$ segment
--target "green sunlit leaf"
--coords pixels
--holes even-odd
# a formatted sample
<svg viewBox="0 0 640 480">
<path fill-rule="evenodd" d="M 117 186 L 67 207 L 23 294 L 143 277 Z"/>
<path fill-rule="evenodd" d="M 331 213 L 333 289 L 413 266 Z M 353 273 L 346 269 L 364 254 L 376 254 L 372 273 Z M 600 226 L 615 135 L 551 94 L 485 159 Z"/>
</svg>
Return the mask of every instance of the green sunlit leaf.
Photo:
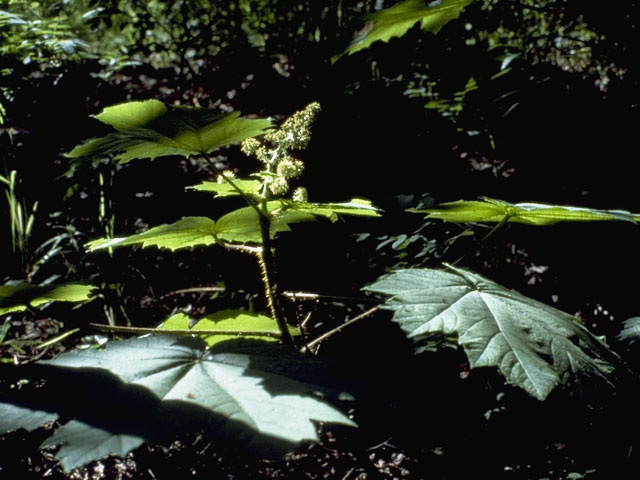
<svg viewBox="0 0 640 480">
<path fill-rule="evenodd" d="M 100 113 L 94 116 L 95 118 L 121 132 L 137 128 L 143 127 L 159 117 L 166 114 L 168 110 L 166 106 L 160 101 L 151 99 L 144 101 L 137 101 L 114 105 L 106 108 Z M 219 113 L 210 120 L 215 120 L 221 117 Z"/>
<path fill-rule="evenodd" d="M 219 182 L 203 182 L 203 183 L 187 188 L 199 191 L 212 192 L 214 196 L 221 197 L 238 196 L 240 195 L 236 189 L 232 185 L 227 182 L 217 183 Z M 258 180 L 251 180 L 233 179 L 234 184 L 242 190 L 244 194 L 257 200 L 262 183 Z"/>
<path fill-rule="evenodd" d="M 333 61 L 345 54 L 350 55 L 364 49 L 368 48 L 376 41 L 388 42 L 391 38 L 403 36 L 408 30 L 419 22 L 422 30 L 437 34 L 446 23 L 459 17 L 461 11 L 473 0 L 449 0 L 435 1 L 427 3 L 423 0 L 406 0 L 386 9 L 382 10 L 373 14 L 367 19 L 370 23 L 370 27 L 360 36 L 353 41 L 342 54 L 334 57 Z"/>
<path fill-rule="evenodd" d="M 459 201 L 444 203 L 437 208 L 409 210 L 416 213 L 427 213 L 428 217 L 454 223 L 481 222 L 505 222 L 521 223 L 533 225 L 549 225 L 561 222 L 608 221 L 625 221 L 635 223 L 640 216 L 621 210 L 602 210 L 565 206 L 560 206 L 532 203 L 523 203 L 513 204 L 503 201 L 483 197 L 476 201 Z"/>
<path fill-rule="evenodd" d="M 380 210 L 372 205 L 369 200 L 354 198 L 350 202 L 340 203 L 320 203 L 298 202 L 286 202 L 287 207 L 300 211 L 309 213 L 318 216 L 326 217 L 333 221 L 337 220 L 339 214 L 348 215 L 378 217 L 380 216 Z"/>
<path fill-rule="evenodd" d="M 262 237 L 259 216 L 254 207 L 243 207 L 226 214 L 216 221 L 205 217 L 186 217 L 172 224 L 157 226 L 145 232 L 127 237 L 97 239 L 87 243 L 86 248 L 90 251 L 111 247 L 140 244 L 144 247 L 153 246 L 173 250 L 195 246 L 203 246 L 216 244 L 216 237 L 227 242 L 250 243 L 262 244 Z M 289 224 L 314 221 L 318 215 L 336 220 L 338 214 L 373 216 L 379 216 L 378 210 L 367 201 L 359 199 L 355 199 L 347 203 L 323 204 L 315 204 L 282 200 L 267 202 L 267 208 L 271 216 L 271 239 L 278 233 L 290 231 Z"/>
<path fill-rule="evenodd" d="M 26 283 L 22 283 L 17 285 L 6 285 L 0 286 L 0 315 L 18 311 L 23 311 L 30 307 L 37 307 L 54 301 L 73 302 L 82 302 L 90 299 L 92 291 L 95 287 L 83 284 L 71 284 L 52 286 L 43 286 L 33 285 Z"/>
<path fill-rule="evenodd" d="M 239 334 L 226 335 L 209 333 L 210 331 L 223 332 L 227 331 L 236 332 L 255 332 L 275 335 L 271 337 L 263 335 L 242 335 L 242 338 L 254 338 L 266 341 L 280 341 L 275 337 L 280 333 L 276 324 L 270 317 L 256 313 L 236 310 L 225 310 L 199 318 L 193 327 L 189 327 L 192 320 L 186 315 L 182 314 L 173 315 L 162 323 L 157 329 L 170 332 L 177 330 L 182 334 L 187 330 L 201 338 L 210 346 L 223 341 L 238 338 Z M 297 328 L 288 327 L 292 336 L 301 334 Z M 203 330 L 207 332 L 198 333 Z"/>
<path fill-rule="evenodd" d="M 175 223 L 157 226 L 145 232 L 127 237 L 94 240 L 86 244 L 86 248 L 90 251 L 105 248 L 119 246 L 141 244 L 143 248 L 151 246 L 173 250 L 196 246 L 204 246 L 216 243 L 214 236 L 215 222 L 207 217 L 184 217 Z"/>
<path fill-rule="evenodd" d="M 467 355 L 471 368 L 496 366 L 508 382 L 521 388 L 540 400 L 544 400 L 555 386 L 578 374 L 599 377 L 609 383 L 616 365 L 620 364 L 620 359 L 571 315 L 507 289 L 474 273 L 447 265 L 447 271 L 431 269 L 400 270 L 382 277 L 365 290 L 391 295 L 384 307 L 394 311 L 394 319 L 410 338 L 418 338 L 433 334 L 448 336 L 455 335 Z"/>
<path fill-rule="evenodd" d="M 105 108 L 101 113 L 94 117 L 113 128 L 117 131 L 100 138 L 91 139 L 77 146 L 67 156 L 71 158 L 88 159 L 115 155 L 115 159 L 123 163 L 139 158 L 154 158 L 171 155 L 189 156 L 195 154 L 208 153 L 220 147 L 262 134 L 271 127 L 271 121 L 264 119 L 253 119 L 239 118 L 240 113 L 222 114 L 212 110 L 192 107 L 167 105 L 155 100 L 129 102 Z"/>
</svg>

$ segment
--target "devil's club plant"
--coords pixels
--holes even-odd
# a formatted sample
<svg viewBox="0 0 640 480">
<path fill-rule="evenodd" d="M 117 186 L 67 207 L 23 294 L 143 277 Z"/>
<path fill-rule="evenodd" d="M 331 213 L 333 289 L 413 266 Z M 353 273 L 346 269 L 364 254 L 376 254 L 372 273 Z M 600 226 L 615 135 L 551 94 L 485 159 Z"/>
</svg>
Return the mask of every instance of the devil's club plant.
<svg viewBox="0 0 640 480">
<path fill-rule="evenodd" d="M 348 215 L 379 217 L 382 213 L 363 198 L 344 203 L 312 203 L 299 179 L 305 165 L 293 153 L 307 146 L 313 122 L 321 107 L 314 102 L 275 128 L 270 120 L 244 118 L 237 112 L 229 114 L 147 100 L 126 103 L 106 108 L 94 117 L 114 130 L 105 136 L 88 140 L 68 153 L 75 163 L 101 159 L 124 163 L 140 159 L 168 161 L 170 156 L 200 157 L 209 162 L 217 178 L 190 188 L 218 198 L 241 197 L 247 204 L 218 218 L 188 217 L 125 237 L 95 239 L 87 244 L 89 251 L 125 246 L 157 247 L 172 251 L 199 246 L 239 251 L 255 257 L 260 269 L 268 312 L 221 309 L 196 320 L 178 313 L 155 328 L 100 326 L 104 331 L 146 335 L 108 343 L 104 349 L 75 350 L 48 361 L 4 369 L 3 381 L 14 387 L 0 390 L 0 433 L 21 428 L 31 431 L 52 420 L 62 423 L 41 446 L 61 446 L 56 455 L 66 471 L 109 454 L 123 455 L 145 442 L 168 446 L 178 433 L 199 429 L 218 441 L 239 443 L 265 454 L 280 454 L 304 440 L 317 440 L 317 421 L 355 426 L 352 418 L 333 406 L 341 397 L 341 389 L 319 380 L 333 377 L 322 359 L 308 354 L 323 337 L 304 339 L 299 326 L 280 309 L 273 238 L 291 231 L 290 224 Z M 383 307 L 393 311 L 393 320 L 421 352 L 428 341 L 459 345 L 467 356 L 471 368 L 495 367 L 507 381 L 542 402 L 558 386 L 586 380 L 615 385 L 617 372 L 626 368 L 618 356 L 570 315 L 519 294 L 458 266 L 446 265 L 444 269 L 427 268 L 395 270 L 364 289 L 387 297 Z M 639 216 L 622 211 L 600 210 L 539 204 L 516 204 L 484 198 L 476 201 L 460 201 L 413 211 L 447 222 L 497 222 L 496 229 L 510 222 L 544 226 L 561 221 L 621 220 L 635 223 Z M 384 41 L 402 35 L 418 22 L 424 30 L 436 33 L 447 22 L 458 17 L 469 0 L 446 0 L 428 5 L 421 1 L 407 0 L 371 16 L 371 30 L 355 40 L 345 53 L 353 54 L 379 40 Z M 72 284 L 59 288 L 7 288 L 0 292 L 0 315 L 54 300 L 85 300 L 92 287 Z M 239 179 L 230 171 L 219 171 L 208 155 L 218 148 L 242 141 L 242 152 L 261 161 L 261 170 Z M 621 337 L 637 338 L 637 319 L 631 319 Z M 338 333 L 355 318 L 329 333 Z"/>
<path fill-rule="evenodd" d="M 303 357 L 295 347 L 298 327 L 288 324 L 279 307 L 272 240 L 276 234 L 290 230 L 289 224 L 325 217 L 335 221 L 339 215 L 380 216 L 367 200 L 356 199 L 346 203 L 310 203 L 302 186 L 290 191 L 293 182 L 303 172 L 303 163 L 290 152 L 304 148 L 309 140 L 311 125 L 321 107 L 315 102 L 285 121 L 279 129 L 272 128 L 269 120 L 239 118 L 238 113 L 223 115 L 205 109 L 170 106 L 151 100 L 111 106 L 95 117 L 116 130 L 102 138 L 90 139 L 68 154 L 76 163 L 107 156 L 121 162 L 172 155 L 209 157 L 210 152 L 223 145 L 243 140 L 242 151 L 261 160 L 264 169 L 247 178 L 236 178 L 231 171 L 220 171 L 210 162 L 218 177 L 215 182 L 205 182 L 191 188 L 220 197 L 241 196 L 248 206 L 230 212 L 216 220 L 205 217 L 185 217 L 173 224 L 157 226 L 129 237 L 96 239 L 87 245 L 89 251 L 127 245 L 174 249 L 213 245 L 254 255 L 261 269 L 268 315 L 232 310 L 214 312 L 201 319 L 192 330 L 192 320 L 183 315 L 171 317 L 153 332 L 163 336 L 112 342 L 102 351 L 69 352 L 50 362 L 41 362 L 34 372 L 24 372 L 25 380 L 45 376 L 51 385 L 61 385 L 96 368 L 111 381 L 113 391 L 79 401 L 67 399 L 63 388 L 56 388 L 57 394 L 36 390 L 30 394 L 2 397 L 0 426 L 4 431 L 19 428 L 33 429 L 46 422 L 68 416 L 74 417 L 42 445 L 63 445 L 57 455 L 66 471 L 110 453 L 122 455 L 146 441 L 167 445 L 184 424 L 179 419 L 188 417 L 219 439 L 245 439 L 257 448 L 280 452 L 302 440 L 318 439 L 313 421 L 353 424 L 352 420 L 313 393 L 323 391 L 325 398 L 334 391 L 328 387 L 306 383 L 322 365 Z M 94 407 L 102 395 L 112 395 L 146 410 L 145 416 L 122 416 L 117 400 L 99 411 Z M 175 422 L 165 417 L 167 412 L 173 412 Z M 116 331 L 132 331 L 124 327 L 111 327 Z M 181 339 L 180 334 L 204 339 Z"/>
</svg>

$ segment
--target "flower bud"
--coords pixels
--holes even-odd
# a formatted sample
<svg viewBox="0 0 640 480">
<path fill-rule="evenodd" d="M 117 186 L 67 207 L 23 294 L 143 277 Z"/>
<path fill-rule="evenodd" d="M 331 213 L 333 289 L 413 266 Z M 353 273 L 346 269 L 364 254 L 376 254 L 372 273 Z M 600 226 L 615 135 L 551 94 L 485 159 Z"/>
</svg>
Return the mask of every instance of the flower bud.
<svg viewBox="0 0 640 480">
<path fill-rule="evenodd" d="M 298 187 L 293 191 L 292 195 L 292 199 L 297 202 L 307 202 L 308 200 L 308 193 L 306 188 L 302 187 Z"/>
<path fill-rule="evenodd" d="M 282 160 L 277 164 L 276 170 L 278 174 L 286 179 L 290 179 L 299 177 L 302 173 L 304 168 L 304 164 L 300 161 L 290 157 Z"/>
</svg>

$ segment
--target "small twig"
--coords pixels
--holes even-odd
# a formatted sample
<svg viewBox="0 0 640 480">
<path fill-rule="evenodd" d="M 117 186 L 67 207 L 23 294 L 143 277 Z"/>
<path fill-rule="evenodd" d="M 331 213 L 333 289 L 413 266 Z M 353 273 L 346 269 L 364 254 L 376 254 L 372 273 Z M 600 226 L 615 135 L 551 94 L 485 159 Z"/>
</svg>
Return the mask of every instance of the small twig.
<svg viewBox="0 0 640 480">
<path fill-rule="evenodd" d="M 392 448 L 396 448 L 395 446 L 389 443 L 390 439 L 391 441 L 393 437 L 389 437 L 384 441 L 380 443 L 368 448 L 367 450 L 369 451 L 378 449 L 386 446 Z"/>
<path fill-rule="evenodd" d="M 309 336 L 308 333 L 308 329 L 307 327 L 310 320 L 312 316 L 312 312 L 310 310 L 305 316 L 298 324 L 299 325 L 299 329 L 303 337 L 302 338 L 306 340 Z"/>
<path fill-rule="evenodd" d="M 89 323 L 90 326 L 102 331 L 118 333 L 141 334 L 172 334 L 195 335 L 216 335 L 239 336 L 262 336 L 274 338 L 281 338 L 280 332 L 258 331 L 229 331 L 202 329 L 179 329 L 163 330 L 155 328 L 113 326 L 93 323 Z"/>
<path fill-rule="evenodd" d="M 362 298 L 343 296 L 339 296 L 320 294 L 312 292 L 290 291 L 285 291 L 280 294 L 291 301 L 310 301 L 323 299 L 338 300 L 347 300 L 357 302 L 373 302 L 378 300 L 370 298 Z"/>
<path fill-rule="evenodd" d="M 28 358 L 27 360 L 20 362 L 19 361 L 19 365 L 23 365 L 36 362 L 40 359 L 48 352 L 49 348 L 50 347 L 46 347 L 43 349 L 37 354 Z"/>
<path fill-rule="evenodd" d="M 312 312 L 308 312 L 307 314 L 300 324 L 300 328 L 302 331 L 306 331 L 307 327 L 312 315 Z"/>
<path fill-rule="evenodd" d="M 351 467 L 342 478 L 341 480 L 347 480 L 355 470 L 355 467 Z"/>
<path fill-rule="evenodd" d="M 224 287 L 210 286 L 208 287 L 196 287 L 181 289 L 169 292 L 161 296 L 160 298 L 164 298 L 175 295 L 190 293 L 214 292 L 222 292 L 226 290 Z"/>
<path fill-rule="evenodd" d="M 366 311 L 350 320 L 329 331 L 324 333 L 324 334 L 303 346 L 300 351 L 304 353 L 305 352 L 310 351 L 315 354 L 314 348 L 322 342 L 334 334 L 339 332 L 345 328 L 370 315 L 379 309 L 379 306 L 376 306 Z"/>
</svg>

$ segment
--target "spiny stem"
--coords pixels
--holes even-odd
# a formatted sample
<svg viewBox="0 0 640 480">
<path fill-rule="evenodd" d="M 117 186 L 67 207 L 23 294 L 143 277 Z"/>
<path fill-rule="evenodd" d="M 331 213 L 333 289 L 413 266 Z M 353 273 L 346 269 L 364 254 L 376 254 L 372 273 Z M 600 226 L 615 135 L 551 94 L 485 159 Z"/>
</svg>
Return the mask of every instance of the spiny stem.
<svg viewBox="0 0 640 480">
<path fill-rule="evenodd" d="M 271 218 L 268 208 L 266 195 L 263 191 L 263 198 L 259 206 L 255 200 L 248 195 L 227 176 L 217 168 L 212 160 L 203 152 L 203 156 L 211 166 L 215 173 L 219 175 L 232 186 L 258 214 L 259 223 L 261 232 L 262 244 L 262 248 L 257 252 L 258 260 L 262 273 L 262 280 L 264 285 L 267 304 L 272 318 L 276 323 L 280 331 L 280 335 L 282 342 L 289 345 L 293 345 L 293 340 L 289 331 L 288 326 L 284 318 L 281 314 L 277 298 L 277 289 L 275 279 L 275 263 L 271 245 L 270 231 L 271 229 Z"/>
<path fill-rule="evenodd" d="M 293 340 L 290 334 L 286 321 L 282 315 L 280 309 L 277 296 L 277 284 L 275 280 L 275 261 L 271 247 L 270 230 L 270 217 L 259 217 L 262 236 L 263 247 L 259 257 L 259 263 L 262 273 L 262 279 L 264 286 L 267 303 L 272 319 L 276 322 L 281 333 L 281 338 L 284 344 L 293 345 Z"/>
<path fill-rule="evenodd" d="M 254 255 L 260 255 L 262 251 L 262 247 L 258 246 L 252 246 L 241 244 L 236 244 L 225 242 L 221 240 L 216 236 L 214 236 L 217 244 L 228 250 L 233 250 Z"/>
</svg>

